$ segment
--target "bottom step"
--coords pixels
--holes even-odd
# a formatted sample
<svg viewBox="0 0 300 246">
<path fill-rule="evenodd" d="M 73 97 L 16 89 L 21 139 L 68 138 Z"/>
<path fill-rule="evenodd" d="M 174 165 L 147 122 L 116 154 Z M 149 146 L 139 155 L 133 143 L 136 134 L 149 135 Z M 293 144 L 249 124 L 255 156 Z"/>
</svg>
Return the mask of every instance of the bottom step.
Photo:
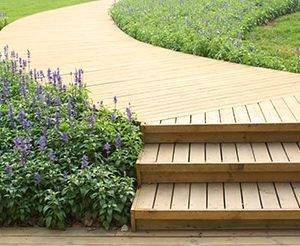
<svg viewBox="0 0 300 246">
<path fill-rule="evenodd" d="M 138 190 L 131 209 L 132 230 L 186 229 L 215 229 L 217 228 L 226 229 L 241 228 L 239 229 L 262 228 L 300 228 L 300 210 L 299 206 L 300 196 L 300 183 L 276 183 L 178 183 L 156 184 L 144 184 Z"/>
</svg>

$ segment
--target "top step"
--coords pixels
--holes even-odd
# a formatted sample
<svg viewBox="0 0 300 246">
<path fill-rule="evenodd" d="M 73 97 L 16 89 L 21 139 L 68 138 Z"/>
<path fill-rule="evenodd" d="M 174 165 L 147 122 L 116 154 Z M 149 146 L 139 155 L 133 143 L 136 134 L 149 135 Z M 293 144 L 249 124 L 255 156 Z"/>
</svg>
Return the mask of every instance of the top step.
<svg viewBox="0 0 300 246">
<path fill-rule="evenodd" d="M 300 123 L 277 123 L 243 124 L 237 123 L 235 124 L 187 124 L 165 125 L 142 125 L 141 127 L 143 134 L 144 143 L 185 143 L 204 142 L 208 143 L 219 142 L 264 142 L 297 142 L 300 138 Z"/>
</svg>

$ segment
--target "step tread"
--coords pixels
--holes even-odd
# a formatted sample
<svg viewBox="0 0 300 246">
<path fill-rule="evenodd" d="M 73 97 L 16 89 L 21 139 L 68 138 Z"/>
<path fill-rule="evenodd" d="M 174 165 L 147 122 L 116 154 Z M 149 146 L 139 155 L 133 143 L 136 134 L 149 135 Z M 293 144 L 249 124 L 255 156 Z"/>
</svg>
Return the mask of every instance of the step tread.
<svg viewBox="0 0 300 246">
<path fill-rule="evenodd" d="M 300 163 L 300 153 L 299 142 L 267 142 L 263 143 L 249 142 L 243 143 L 161 143 L 145 144 L 144 149 L 137 163 L 138 165 L 149 164 L 195 164 L 207 164 L 212 163 L 221 164 L 225 164 L 232 163 L 230 164 L 257 163 L 270 163 L 274 164 L 279 163 Z"/>
<path fill-rule="evenodd" d="M 187 212 L 202 212 L 197 215 L 201 219 L 201 213 L 206 212 L 255 212 L 278 211 L 300 211 L 299 205 L 300 197 L 300 183 L 280 183 L 276 182 L 264 183 L 247 183 L 241 182 L 239 183 L 169 183 L 147 184 L 142 185 L 138 190 L 132 210 L 136 212 L 140 211 L 149 212 Z M 146 217 L 152 214 L 145 214 Z M 216 215 L 211 214 L 215 219 Z M 240 219 L 244 218 L 241 215 Z"/>
</svg>

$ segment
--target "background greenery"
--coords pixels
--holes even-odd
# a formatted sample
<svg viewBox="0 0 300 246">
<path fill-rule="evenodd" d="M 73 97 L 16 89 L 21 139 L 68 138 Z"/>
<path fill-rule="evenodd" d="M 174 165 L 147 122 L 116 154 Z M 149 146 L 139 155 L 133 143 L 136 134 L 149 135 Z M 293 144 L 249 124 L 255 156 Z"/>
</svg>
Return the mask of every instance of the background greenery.
<svg viewBox="0 0 300 246">
<path fill-rule="evenodd" d="M 122 30 L 137 39 L 149 43 L 159 46 L 179 51 L 212 58 L 258 66 L 294 72 L 300 72 L 299 34 L 298 30 L 299 24 L 297 17 L 291 17 L 294 21 L 282 22 L 288 32 L 285 36 L 292 36 L 292 39 L 286 39 L 290 46 L 289 51 L 287 56 L 286 48 L 279 46 L 274 49 L 269 49 L 265 44 L 272 46 L 271 36 L 267 35 L 264 37 L 260 35 L 258 29 L 254 31 L 255 27 L 266 24 L 278 17 L 295 12 L 299 8 L 300 4 L 299 0 L 235 0 L 235 1 L 223 0 L 121 0 L 114 5 L 111 11 L 112 18 Z M 275 35 L 278 40 L 285 38 L 279 36 L 281 31 L 278 31 Z M 291 27 L 294 23 L 298 27 Z"/>
</svg>

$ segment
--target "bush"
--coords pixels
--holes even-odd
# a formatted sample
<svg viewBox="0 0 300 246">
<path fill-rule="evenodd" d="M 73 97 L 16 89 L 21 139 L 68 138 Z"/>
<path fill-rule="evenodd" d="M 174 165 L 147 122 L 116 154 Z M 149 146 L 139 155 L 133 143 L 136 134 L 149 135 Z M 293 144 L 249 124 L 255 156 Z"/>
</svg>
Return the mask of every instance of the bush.
<svg viewBox="0 0 300 246">
<path fill-rule="evenodd" d="M 8 19 L 5 13 L 0 13 L 0 32 L 8 23 Z"/>
<path fill-rule="evenodd" d="M 292 72 L 300 72 L 300 57 L 296 56 L 292 57 L 274 56 L 266 51 L 259 48 L 254 45 L 250 32 L 254 27 L 268 22 L 280 16 L 296 11 L 300 5 L 299 0 L 257 0 L 253 1 L 247 0 L 226 1 L 222 0 L 209 1 L 203 0 L 123 0 L 116 2 L 111 10 L 111 16 L 120 28 L 126 33 L 139 40 L 159 46 L 170 49 L 207 57 L 251 65 L 291 71 Z"/>
<path fill-rule="evenodd" d="M 135 162 L 141 147 L 140 131 L 134 116 L 128 106 L 126 116 L 114 108 L 110 110 L 100 103 L 98 108 L 88 99 L 88 92 L 82 82 L 83 71 L 79 69 L 74 73 L 75 81 L 67 88 L 62 82 L 59 70 L 54 71 L 48 70 L 46 75 L 42 71 L 32 70 L 26 73 L 30 63 L 30 52 L 27 60 L 20 59 L 14 51 L 10 53 L 6 46 L 3 59 L 0 63 L 0 219 L 0 225 L 12 225 L 17 224 L 27 225 L 38 224 L 53 228 L 63 228 L 67 225 L 77 221 L 86 220 L 99 223 L 107 228 L 114 224 L 120 225 L 126 223 L 129 215 L 130 206 L 134 195 L 135 175 Z M 115 104 L 118 98 L 114 98 Z"/>
</svg>

